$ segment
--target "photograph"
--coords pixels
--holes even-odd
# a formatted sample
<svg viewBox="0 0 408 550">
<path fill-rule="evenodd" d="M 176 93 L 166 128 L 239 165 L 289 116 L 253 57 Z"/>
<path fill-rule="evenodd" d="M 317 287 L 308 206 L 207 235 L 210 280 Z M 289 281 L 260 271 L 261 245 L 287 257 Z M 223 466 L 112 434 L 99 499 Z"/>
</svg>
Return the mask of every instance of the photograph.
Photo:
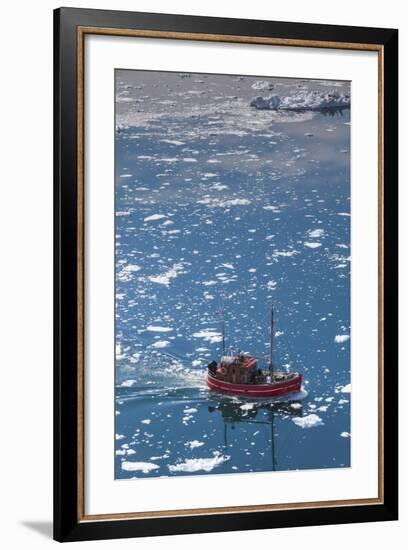
<svg viewBox="0 0 408 550">
<path fill-rule="evenodd" d="M 115 481 L 177 476 L 234 475 L 265 472 L 351 468 L 351 337 L 350 294 L 351 252 L 350 156 L 352 95 L 350 81 L 277 76 L 196 73 L 115 68 L 115 88 L 115 189 L 115 271 L 114 275 L 115 349 L 114 381 L 115 389 L 114 477 Z"/>
</svg>

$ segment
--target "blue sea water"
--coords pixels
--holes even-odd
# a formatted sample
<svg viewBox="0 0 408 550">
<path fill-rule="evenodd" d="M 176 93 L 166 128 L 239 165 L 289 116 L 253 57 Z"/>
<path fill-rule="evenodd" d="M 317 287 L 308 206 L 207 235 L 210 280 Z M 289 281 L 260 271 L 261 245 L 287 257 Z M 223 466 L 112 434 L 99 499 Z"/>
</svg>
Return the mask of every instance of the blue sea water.
<svg viewBox="0 0 408 550">
<path fill-rule="evenodd" d="M 255 78 L 118 71 L 117 75 L 116 134 L 115 152 L 116 174 L 115 197 L 116 224 L 115 279 L 116 302 L 115 429 L 115 478 L 213 474 L 349 467 L 350 457 L 350 110 L 330 114 L 317 112 L 285 113 L 258 111 L 248 106 Z M 303 372 L 303 392 L 280 400 L 261 401 L 219 395 L 208 390 L 205 384 L 206 365 L 221 355 L 220 308 L 224 309 L 227 346 L 257 355 L 268 355 L 269 308 L 273 302 L 276 313 L 274 360 L 281 368 Z M 290 94 L 301 81 L 274 79 L 275 88 Z M 332 85 L 305 80 L 300 85 L 314 89 Z M 347 91 L 349 83 L 332 84 Z"/>
</svg>

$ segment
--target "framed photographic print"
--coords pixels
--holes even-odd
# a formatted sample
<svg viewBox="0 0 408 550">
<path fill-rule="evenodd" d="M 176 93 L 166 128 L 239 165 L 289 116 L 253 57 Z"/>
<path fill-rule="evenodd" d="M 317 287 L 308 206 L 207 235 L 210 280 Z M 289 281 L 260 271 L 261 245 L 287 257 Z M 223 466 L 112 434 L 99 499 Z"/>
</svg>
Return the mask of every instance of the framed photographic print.
<svg viewBox="0 0 408 550">
<path fill-rule="evenodd" d="M 64 541 L 387 520 L 397 519 L 397 30 L 62 8 L 55 11 L 55 418 L 54 519 L 56 540 Z"/>
</svg>

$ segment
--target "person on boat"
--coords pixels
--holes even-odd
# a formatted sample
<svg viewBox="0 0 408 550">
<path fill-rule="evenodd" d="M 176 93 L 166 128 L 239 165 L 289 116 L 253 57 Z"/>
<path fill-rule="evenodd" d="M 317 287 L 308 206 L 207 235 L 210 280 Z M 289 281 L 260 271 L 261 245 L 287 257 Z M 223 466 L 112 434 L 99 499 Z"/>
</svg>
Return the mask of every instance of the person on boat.
<svg viewBox="0 0 408 550">
<path fill-rule="evenodd" d="M 256 382 L 257 384 L 261 384 L 264 383 L 264 379 L 265 379 L 264 375 L 261 369 L 259 368 L 258 368 L 256 376 Z"/>
<path fill-rule="evenodd" d="M 271 384 L 272 383 L 272 379 L 270 374 L 269 373 L 266 377 L 266 382 L 267 384 Z"/>
<path fill-rule="evenodd" d="M 216 361 L 212 361 L 207 367 L 209 373 L 214 376 L 216 375 L 217 367 L 217 363 Z"/>
</svg>

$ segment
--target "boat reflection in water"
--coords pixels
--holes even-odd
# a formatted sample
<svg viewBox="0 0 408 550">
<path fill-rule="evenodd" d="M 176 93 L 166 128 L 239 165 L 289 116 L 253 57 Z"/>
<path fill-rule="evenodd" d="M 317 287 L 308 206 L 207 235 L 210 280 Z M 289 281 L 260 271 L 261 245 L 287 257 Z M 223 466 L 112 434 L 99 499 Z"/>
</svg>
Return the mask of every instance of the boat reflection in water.
<svg viewBox="0 0 408 550">
<path fill-rule="evenodd" d="M 221 414 L 224 424 L 224 445 L 226 449 L 232 446 L 228 441 L 230 437 L 230 430 L 234 430 L 243 424 L 264 426 L 269 428 L 271 451 L 271 470 L 274 471 L 278 470 L 276 421 L 278 417 L 302 417 L 302 407 L 301 398 L 294 398 L 290 400 L 271 402 L 252 402 L 244 403 L 241 401 L 235 401 L 227 399 L 221 401 L 215 406 L 212 405 L 208 406 L 208 412 Z"/>
</svg>

